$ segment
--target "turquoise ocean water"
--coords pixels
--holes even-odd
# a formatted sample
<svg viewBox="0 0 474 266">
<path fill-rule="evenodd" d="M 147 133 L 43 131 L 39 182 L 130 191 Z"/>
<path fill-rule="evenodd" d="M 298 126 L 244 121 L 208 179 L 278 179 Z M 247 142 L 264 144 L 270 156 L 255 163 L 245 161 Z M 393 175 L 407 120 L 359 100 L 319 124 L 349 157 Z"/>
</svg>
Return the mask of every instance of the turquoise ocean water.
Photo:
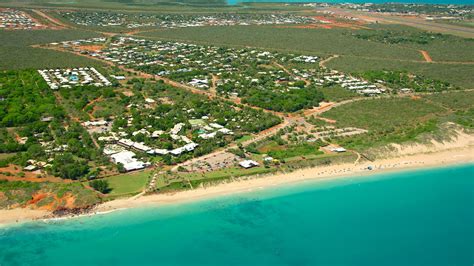
<svg viewBox="0 0 474 266">
<path fill-rule="evenodd" d="M 13 265 L 378 265 L 474 265 L 474 164 L 462 166 L 394 173 L 319 182 L 309 182 L 189 203 L 120 211 L 104 215 L 57 222 L 37 222 L 0 229 L 0 266 Z"/>
</svg>

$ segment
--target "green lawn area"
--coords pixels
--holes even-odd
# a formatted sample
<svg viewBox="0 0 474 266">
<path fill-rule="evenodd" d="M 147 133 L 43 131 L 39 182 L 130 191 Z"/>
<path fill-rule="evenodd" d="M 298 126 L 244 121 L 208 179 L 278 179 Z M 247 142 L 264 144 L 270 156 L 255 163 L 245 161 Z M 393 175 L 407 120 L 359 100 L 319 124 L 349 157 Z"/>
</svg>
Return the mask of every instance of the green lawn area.
<svg viewBox="0 0 474 266">
<path fill-rule="evenodd" d="M 138 172 L 130 173 L 114 176 L 103 178 L 109 182 L 110 188 L 113 190 L 108 194 L 111 196 L 119 196 L 139 193 L 144 189 L 148 181 L 151 171 L 142 171 Z"/>
</svg>

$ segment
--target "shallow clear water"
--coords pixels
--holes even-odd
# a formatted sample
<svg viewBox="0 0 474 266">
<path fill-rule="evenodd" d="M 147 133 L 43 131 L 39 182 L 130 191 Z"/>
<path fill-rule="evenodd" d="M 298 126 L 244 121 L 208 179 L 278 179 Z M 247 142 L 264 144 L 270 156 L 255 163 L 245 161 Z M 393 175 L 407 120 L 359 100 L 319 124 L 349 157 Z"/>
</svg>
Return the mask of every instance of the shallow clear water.
<svg viewBox="0 0 474 266">
<path fill-rule="evenodd" d="M 191 203 L 121 211 L 110 214 L 51 223 L 38 222 L 0 229 L 0 265 L 186 265 L 190 264 L 223 265 L 474 265 L 474 165 L 454 167 L 394 173 L 320 182 L 306 182 L 291 186 L 275 188 Z"/>
</svg>

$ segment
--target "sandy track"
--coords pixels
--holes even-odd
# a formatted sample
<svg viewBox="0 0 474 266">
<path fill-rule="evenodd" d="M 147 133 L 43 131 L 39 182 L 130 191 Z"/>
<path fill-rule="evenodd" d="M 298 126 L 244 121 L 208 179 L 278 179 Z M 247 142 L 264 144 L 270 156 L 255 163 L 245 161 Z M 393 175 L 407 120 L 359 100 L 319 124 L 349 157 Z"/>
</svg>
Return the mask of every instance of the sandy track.
<svg viewBox="0 0 474 266">
<path fill-rule="evenodd" d="M 419 50 L 422 55 L 424 58 L 426 62 L 433 62 L 432 58 L 431 57 L 427 51 L 423 50 Z"/>
<path fill-rule="evenodd" d="M 59 28 L 72 28 L 68 25 L 67 25 L 59 20 L 50 16 L 43 12 L 39 10 L 33 9 L 32 11 L 38 15 L 42 17 L 47 20 L 54 25 Z"/>
</svg>

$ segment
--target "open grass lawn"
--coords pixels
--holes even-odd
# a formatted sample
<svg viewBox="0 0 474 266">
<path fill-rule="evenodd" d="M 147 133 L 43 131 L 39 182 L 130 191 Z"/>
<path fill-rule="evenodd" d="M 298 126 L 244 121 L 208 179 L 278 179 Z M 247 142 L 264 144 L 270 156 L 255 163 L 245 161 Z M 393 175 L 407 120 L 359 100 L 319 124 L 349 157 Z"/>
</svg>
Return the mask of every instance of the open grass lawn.
<svg viewBox="0 0 474 266">
<path fill-rule="evenodd" d="M 104 178 L 109 182 L 109 184 L 111 189 L 110 196 L 118 196 L 134 194 L 141 192 L 145 187 L 148 181 L 150 175 L 150 171 L 141 171 L 139 172 L 130 173 L 114 176 Z"/>
<path fill-rule="evenodd" d="M 0 30 L 0 53 L 1 57 L 0 64 L 0 69 L 25 69 L 30 68 L 37 69 L 42 68 L 69 67 L 92 66 L 98 66 L 102 65 L 100 62 L 83 57 L 61 52 L 31 47 L 32 44 L 41 44 L 86 38 L 96 37 L 100 35 L 91 32 L 72 30 L 39 30 L 29 31 L 25 30 L 11 31 Z"/>
</svg>

